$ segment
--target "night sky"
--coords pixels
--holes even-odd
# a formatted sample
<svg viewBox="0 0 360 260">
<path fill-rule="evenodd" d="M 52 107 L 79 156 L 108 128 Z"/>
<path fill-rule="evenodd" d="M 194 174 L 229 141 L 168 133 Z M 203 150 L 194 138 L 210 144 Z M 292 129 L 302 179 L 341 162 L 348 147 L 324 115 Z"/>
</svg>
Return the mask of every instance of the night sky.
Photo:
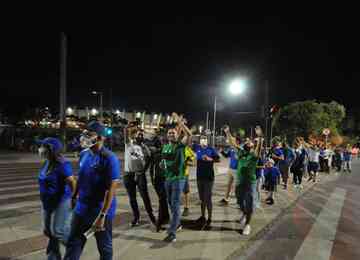
<svg viewBox="0 0 360 260">
<path fill-rule="evenodd" d="M 195 120 L 205 117 L 205 111 L 212 111 L 213 95 L 219 95 L 220 114 L 230 114 L 234 111 L 256 111 L 263 102 L 265 79 L 269 81 L 271 103 L 281 105 L 289 102 L 308 99 L 315 99 L 323 101 L 335 100 L 350 108 L 357 105 L 357 97 L 354 93 L 359 82 L 358 49 L 360 45 L 356 37 L 357 31 L 355 18 L 350 15 L 337 17 L 331 16 L 325 17 L 318 14 L 306 15 L 297 16 L 252 17 L 230 18 L 226 15 L 214 17 L 176 17 L 157 23 L 150 18 L 126 20 L 113 29 L 101 27 L 78 31 L 68 31 L 68 105 L 95 106 L 98 102 L 97 98 L 90 95 L 91 90 L 103 90 L 105 107 L 110 103 L 109 95 L 112 88 L 114 107 L 132 109 L 145 109 L 149 111 L 183 112 Z M 27 109 L 40 106 L 48 106 L 54 110 L 58 109 L 59 63 L 60 33 L 25 31 L 3 34 L 1 43 L 0 106 L 10 114 L 18 114 Z M 226 91 L 226 86 L 231 79 L 240 76 L 247 77 L 249 85 L 246 94 L 241 97 L 230 97 Z"/>
</svg>

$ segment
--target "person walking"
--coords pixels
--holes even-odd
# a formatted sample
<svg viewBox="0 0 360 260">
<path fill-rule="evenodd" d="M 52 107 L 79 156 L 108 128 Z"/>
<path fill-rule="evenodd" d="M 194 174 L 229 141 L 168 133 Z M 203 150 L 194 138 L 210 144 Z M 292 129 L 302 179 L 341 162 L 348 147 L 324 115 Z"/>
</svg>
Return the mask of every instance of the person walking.
<svg viewBox="0 0 360 260">
<path fill-rule="evenodd" d="M 199 196 L 201 203 L 201 215 L 197 222 L 199 224 L 205 229 L 209 229 L 211 227 L 212 217 L 212 193 L 214 182 L 215 176 L 214 163 L 219 161 L 220 157 L 216 150 L 212 147 L 208 146 L 208 141 L 206 136 L 202 136 L 200 139 L 200 145 L 195 146 L 194 149 L 196 153 L 197 165 L 196 173 L 197 177 L 197 183 Z M 206 220 L 205 215 L 206 209 L 208 214 Z"/>
<path fill-rule="evenodd" d="M 72 213 L 71 202 L 72 195 L 75 191 L 76 187 L 76 181 L 74 177 L 71 164 L 61 153 L 63 146 L 59 139 L 50 137 L 36 142 L 40 145 L 39 154 L 42 159 L 45 159 L 39 173 L 38 179 L 42 209 L 43 227 L 43 233 L 49 238 L 46 252 L 48 260 L 57 260 L 62 259 L 60 248 L 60 243 L 65 244 L 67 243 L 70 231 L 70 226 Z"/>
<path fill-rule="evenodd" d="M 117 206 L 116 195 L 116 191 L 120 177 L 120 162 L 116 155 L 103 146 L 106 138 L 105 127 L 100 123 L 96 121 L 92 121 L 87 126 L 88 133 L 87 135 L 88 143 L 92 143 L 91 147 L 82 151 L 80 154 L 79 164 L 78 183 L 76 191 L 73 198 L 76 202 L 72 221 L 70 234 L 66 248 L 64 260 L 79 260 L 87 240 L 86 234 L 94 234 L 96 239 L 97 246 L 101 260 L 111 260 L 113 257 L 112 228 Z"/>
<path fill-rule="evenodd" d="M 150 220 L 152 224 L 157 225 L 156 219 L 154 215 L 148 189 L 146 173 L 150 165 L 150 161 L 151 155 L 150 150 L 144 142 L 144 134 L 142 130 L 138 129 L 135 134 L 134 138 L 130 138 L 129 132 L 125 133 L 126 139 L 125 146 L 124 167 L 124 171 L 123 182 L 128 194 L 129 202 L 131 206 L 133 214 L 133 219 L 131 223 L 131 227 L 139 226 L 140 217 L 140 213 L 137 200 L 137 191 L 139 192 Z"/>
</svg>

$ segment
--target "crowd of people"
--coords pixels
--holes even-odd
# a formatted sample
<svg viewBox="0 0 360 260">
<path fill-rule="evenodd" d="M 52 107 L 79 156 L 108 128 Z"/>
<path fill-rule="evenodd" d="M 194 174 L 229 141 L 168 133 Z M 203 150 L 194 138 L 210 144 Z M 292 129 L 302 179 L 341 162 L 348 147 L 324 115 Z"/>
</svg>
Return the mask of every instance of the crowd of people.
<svg viewBox="0 0 360 260">
<path fill-rule="evenodd" d="M 194 142 L 191 132 L 182 118 L 175 114 L 177 124 L 167 130 L 166 137 L 153 132 L 149 134 L 138 126 L 129 124 L 124 130 L 125 141 L 124 168 L 116 155 L 104 146 L 106 137 L 105 128 L 101 123 L 94 121 L 89 123 L 81 138 L 82 150 L 79 156 L 79 170 L 76 178 L 70 162 L 61 154 L 62 144 L 57 138 L 46 138 L 39 142 L 39 153 L 45 159 L 39 174 L 39 184 L 43 215 L 44 233 L 49 239 L 47 250 L 48 259 L 62 259 L 60 248 L 61 243 L 66 246 L 64 259 L 69 260 L 79 259 L 88 238 L 94 234 L 101 259 L 112 259 L 113 254 L 112 241 L 112 227 L 117 205 L 115 194 L 121 178 L 127 192 L 133 216 L 130 227 L 140 226 L 140 212 L 137 200 L 138 191 L 150 221 L 159 233 L 167 226 L 167 234 L 163 242 L 176 242 L 176 232 L 182 229 L 180 218 L 190 216 L 190 200 L 189 167 L 196 166 L 196 179 L 201 213 L 196 223 L 203 231 L 211 228 L 213 213 L 213 201 L 212 196 L 215 179 L 215 164 L 225 157 L 229 159 L 228 181 L 224 197 L 217 205 L 226 207 L 230 202 L 230 195 L 234 189 L 239 211 L 239 221 L 243 228 L 242 235 L 249 235 L 251 231 L 251 220 L 255 209 L 261 206 L 261 189 L 267 190 L 267 197 L 264 201 L 270 205 L 274 204 L 274 194 L 280 186 L 288 190 L 290 176 L 293 175 L 292 183 L 297 189 L 301 189 L 304 175 L 308 181 L 318 182 L 317 172 L 322 171 L 329 173 L 332 168 L 351 172 L 351 160 L 356 151 L 350 147 L 331 149 L 329 145 L 320 148 L 318 143 L 298 138 L 291 144 L 278 142 L 270 149 L 265 149 L 263 134 L 260 127 L 255 128 L 256 138 L 252 139 L 232 135 L 229 125 L 223 128 L 229 147 L 217 149 L 209 145 L 207 136 L 201 136 L 198 143 Z M 158 197 L 158 215 L 155 216 L 148 188 L 148 179 L 152 184 Z M 184 198 L 184 209 L 181 213 L 182 194 Z"/>
</svg>

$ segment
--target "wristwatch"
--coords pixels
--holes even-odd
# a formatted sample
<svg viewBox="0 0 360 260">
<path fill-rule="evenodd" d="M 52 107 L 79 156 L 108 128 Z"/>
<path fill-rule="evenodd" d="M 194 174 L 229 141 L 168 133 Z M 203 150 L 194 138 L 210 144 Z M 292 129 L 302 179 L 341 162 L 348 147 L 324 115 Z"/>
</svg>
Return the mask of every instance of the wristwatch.
<svg viewBox="0 0 360 260">
<path fill-rule="evenodd" d="M 100 215 L 101 218 L 104 218 L 106 215 L 106 213 L 101 212 Z"/>
</svg>

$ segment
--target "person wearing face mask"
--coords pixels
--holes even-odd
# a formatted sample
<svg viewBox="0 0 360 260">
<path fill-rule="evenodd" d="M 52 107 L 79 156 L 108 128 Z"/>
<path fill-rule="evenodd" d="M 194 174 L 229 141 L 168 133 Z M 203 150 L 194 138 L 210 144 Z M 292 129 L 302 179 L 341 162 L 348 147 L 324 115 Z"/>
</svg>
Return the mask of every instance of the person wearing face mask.
<svg viewBox="0 0 360 260">
<path fill-rule="evenodd" d="M 148 169 L 150 165 L 150 156 L 151 158 L 150 150 L 144 142 L 144 135 L 142 130 L 138 129 L 133 139 L 128 138 L 129 133 L 125 133 L 126 139 L 125 146 L 124 171 L 124 175 L 123 179 L 125 187 L 127 191 L 129 200 L 133 213 L 133 220 L 131 223 L 131 227 L 139 226 L 140 214 L 138 205 L 137 200 L 136 190 L 138 190 L 142 199 L 144 203 L 145 208 L 147 212 L 151 222 L 156 226 L 156 219 L 154 215 L 150 198 L 148 191 L 146 175 L 145 174 Z"/>
<path fill-rule="evenodd" d="M 46 252 L 48 260 L 61 259 L 60 246 L 60 242 L 66 245 L 69 236 L 71 219 L 71 198 L 76 186 L 76 181 L 73 176 L 71 163 L 60 154 L 63 147 L 62 143 L 56 138 L 50 137 L 38 142 L 41 145 L 39 149 L 39 156 L 45 160 L 39 172 L 38 180 L 42 207 L 43 225 L 43 232 L 49 239 Z"/>
<path fill-rule="evenodd" d="M 200 145 L 194 146 L 194 150 L 196 154 L 197 164 L 196 174 L 197 176 L 197 184 L 199 196 L 201 203 L 201 216 L 196 222 L 201 225 L 205 229 L 211 228 L 212 214 L 212 193 L 215 175 L 214 172 L 214 162 L 219 162 L 220 157 L 217 151 L 213 148 L 208 145 L 208 141 L 206 136 L 202 136 L 200 139 Z M 207 209 L 208 217 L 206 221 L 205 214 L 206 208 Z"/>
<path fill-rule="evenodd" d="M 236 182 L 236 187 L 235 191 L 238 203 L 240 207 L 242 214 L 240 221 L 241 225 L 245 225 L 243 231 L 243 235 L 249 235 L 251 231 L 250 224 L 255 205 L 254 200 L 256 193 L 256 168 L 258 160 L 260 157 L 263 144 L 263 138 L 261 138 L 262 133 L 261 129 L 258 125 L 255 129 L 255 132 L 258 137 L 255 139 L 256 143 L 255 149 L 253 144 L 251 141 L 245 142 L 242 150 L 237 144 L 235 138 L 231 136 L 229 128 L 225 128 L 224 131 L 230 143 L 239 149 L 239 157 Z"/>
<path fill-rule="evenodd" d="M 66 248 L 64 260 L 79 260 L 87 240 L 86 234 L 90 231 L 94 232 L 98 249 L 100 255 L 100 259 L 108 260 L 112 259 L 113 254 L 112 241 L 112 225 L 116 210 L 116 191 L 120 177 L 120 163 L 116 155 L 104 147 L 105 135 L 105 127 L 100 123 L 96 121 L 92 121 L 87 126 L 88 133 L 86 137 L 88 142 L 91 146 L 80 153 L 78 179 L 78 183 L 74 198 L 77 198 L 76 204 L 73 215 L 70 234 Z"/>
</svg>

